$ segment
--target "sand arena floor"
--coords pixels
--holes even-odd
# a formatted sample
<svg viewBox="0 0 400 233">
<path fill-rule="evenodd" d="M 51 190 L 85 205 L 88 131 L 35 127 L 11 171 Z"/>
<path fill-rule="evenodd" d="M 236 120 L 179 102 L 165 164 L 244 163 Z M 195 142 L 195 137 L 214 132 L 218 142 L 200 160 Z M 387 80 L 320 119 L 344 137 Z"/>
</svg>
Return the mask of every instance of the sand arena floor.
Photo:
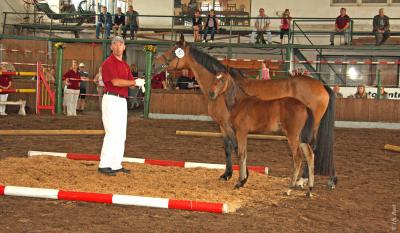
<svg viewBox="0 0 400 233">
<path fill-rule="evenodd" d="M 233 212 L 226 215 L 128 206 L 0 196 L 0 232 L 222 232 L 391 232 L 393 227 L 393 209 L 396 208 L 398 220 L 400 205 L 400 153 L 382 151 L 384 143 L 398 144 L 400 131 L 384 130 L 336 129 L 335 144 L 336 164 L 339 177 L 339 186 L 333 192 L 326 189 L 326 177 L 316 177 L 315 197 L 310 200 L 304 197 L 306 191 L 296 190 L 293 196 L 287 197 L 282 195 L 288 184 L 291 173 L 292 162 L 286 142 L 249 140 L 248 165 L 264 165 L 271 168 L 270 176 L 252 173 L 246 186 L 240 190 L 232 190 L 238 173 L 228 182 L 218 181 L 221 170 L 189 169 L 133 164 L 126 164 L 133 174 L 108 177 L 96 173 L 97 162 L 77 161 L 50 157 L 26 158 L 27 150 L 66 152 L 100 153 L 102 136 L 0 136 L 0 183 L 4 185 L 14 185 L 109 193 L 126 194 L 229 203 Z M 224 163 L 225 158 L 221 139 L 175 136 L 175 130 L 217 131 L 217 125 L 212 122 L 145 120 L 134 114 L 129 117 L 125 156 L 210 163 Z M 22 117 L 11 115 L 1 119 L 1 129 L 102 129 L 101 118 L 98 114 L 92 113 L 73 118 L 42 116 L 32 116 Z"/>
</svg>

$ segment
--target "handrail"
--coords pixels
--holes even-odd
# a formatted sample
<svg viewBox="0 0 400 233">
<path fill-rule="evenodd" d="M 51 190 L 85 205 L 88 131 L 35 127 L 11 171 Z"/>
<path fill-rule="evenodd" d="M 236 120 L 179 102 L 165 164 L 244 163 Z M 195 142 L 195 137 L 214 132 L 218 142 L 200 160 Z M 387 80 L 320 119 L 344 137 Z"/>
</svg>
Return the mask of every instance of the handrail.
<svg viewBox="0 0 400 233">
<path fill-rule="evenodd" d="M 297 23 L 297 21 L 293 21 L 292 44 L 294 44 L 294 39 L 295 29 L 294 31 L 295 25 L 305 37 L 310 43 L 311 45 L 315 45 L 314 44 L 310 39 L 304 32 L 301 28 Z M 338 74 L 332 66 L 331 64 L 327 63 L 328 67 L 332 70 L 335 75 L 335 77 L 339 78 L 342 83 L 344 84 L 345 82 L 342 77 Z M 325 61 L 327 61 L 327 59 L 323 56 L 321 51 L 319 49 L 315 49 L 321 58 Z M 353 30 L 352 29 L 352 21 L 350 21 L 350 30 Z M 350 31 L 350 35 L 352 35 L 351 31 Z"/>
</svg>

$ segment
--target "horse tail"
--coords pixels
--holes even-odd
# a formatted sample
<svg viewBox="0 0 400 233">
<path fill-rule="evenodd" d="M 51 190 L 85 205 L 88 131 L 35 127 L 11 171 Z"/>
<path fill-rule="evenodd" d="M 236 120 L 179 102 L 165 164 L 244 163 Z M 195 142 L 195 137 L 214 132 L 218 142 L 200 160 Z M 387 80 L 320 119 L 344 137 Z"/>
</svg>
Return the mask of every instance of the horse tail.
<svg viewBox="0 0 400 233">
<path fill-rule="evenodd" d="M 307 112 L 307 119 L 303 128 L 301 132 L 300 139 L 301 143 L 303 143 L 312 144 L 314 140 L 313 127 L 314 122 L 314 118 L 312 110 L 308 108 L 306 108 Z"/>
<path fill-rule="evenodd" d="M 333 149 L 334 133 L 335 106 L 335 100 L 336 98 L 334 93 L 330 87 L 324 86 L 327 91 L 329 95 L 329 101 L 327 109 L 320 123 L 317 136 L 316 141 L 314 152 L 315 156 L 315 173 L 320 175 L 329 176 L 335 176 L 335 169 Z"/>
</svg>

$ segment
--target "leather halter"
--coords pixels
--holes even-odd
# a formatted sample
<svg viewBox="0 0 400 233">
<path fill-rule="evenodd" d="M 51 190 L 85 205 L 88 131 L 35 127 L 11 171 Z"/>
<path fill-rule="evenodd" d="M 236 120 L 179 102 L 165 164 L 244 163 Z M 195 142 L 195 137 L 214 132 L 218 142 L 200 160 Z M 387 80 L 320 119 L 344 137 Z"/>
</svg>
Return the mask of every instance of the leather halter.
<svg viewBox="0 0 400 233">
<path fill-rule="evenodd" d="M 171 61 L 175 59 L 176 58 L 178 59 L 176 63 L 175 69 L 176 71 L 179 63 L 180 58 L 175 54 L 175 50 L 181 47 L 176 46 L 175 45 L 173 49 L 172 56 L 169 58 L 167 58 L 165 54 L 162 54 L 161 56 L 164 60 L 165 63 L 163 64 L 162 65 L 163 68 L 165 68 L 169 67 Z"/>
</svg>

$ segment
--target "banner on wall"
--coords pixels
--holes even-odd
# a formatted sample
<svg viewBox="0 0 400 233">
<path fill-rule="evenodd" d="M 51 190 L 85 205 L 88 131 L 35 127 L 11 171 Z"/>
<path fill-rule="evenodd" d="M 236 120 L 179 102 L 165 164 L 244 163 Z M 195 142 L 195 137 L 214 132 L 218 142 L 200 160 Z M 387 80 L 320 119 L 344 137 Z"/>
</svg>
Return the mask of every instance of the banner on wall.
<svg viewBox="0 0 400 233">
<path fill-rule="evenodd" d="M 400 88 L 384 88 L 385 92 L 387 92 L 389 96 L 389 99 L 393 99 L 400 100 Z M 346 98 L 355 94 L 357 90 L 357 87 L 340 87 L 340 92 L 344 95 L 342 96 Z M 365 87 L 366 91 L 369 95 L 370 98 L 376 98 L 377 88 L 375 87 Z"/>
</svg>

